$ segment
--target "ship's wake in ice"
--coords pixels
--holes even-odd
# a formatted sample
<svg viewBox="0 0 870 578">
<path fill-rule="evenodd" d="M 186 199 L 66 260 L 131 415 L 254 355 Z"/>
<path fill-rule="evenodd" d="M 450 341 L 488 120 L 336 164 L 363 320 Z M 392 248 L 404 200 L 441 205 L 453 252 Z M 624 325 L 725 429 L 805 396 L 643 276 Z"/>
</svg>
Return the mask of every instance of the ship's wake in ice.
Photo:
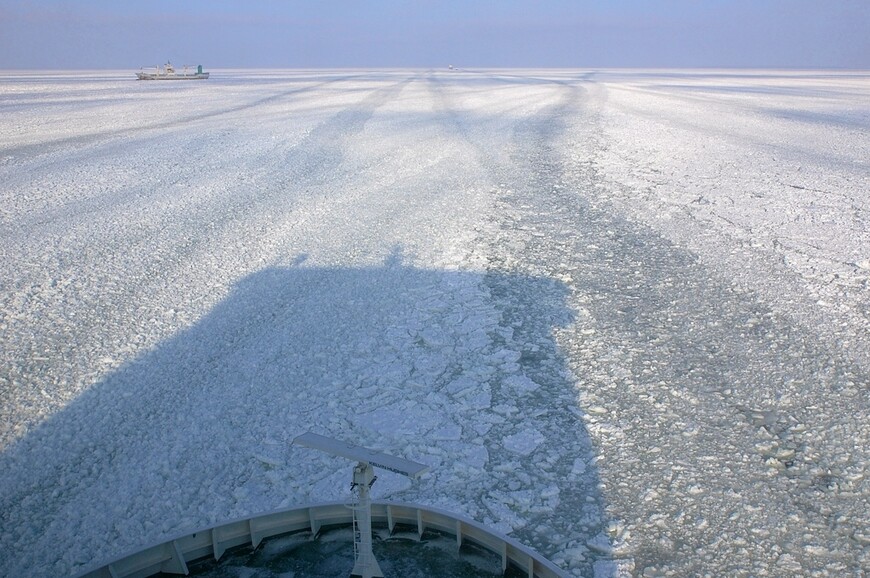
<svg viewBox="0 0 870 578">
<path fill-rule="evenodd" d="M 856 576 L 870 568 L 868 447 L 870 348 L 868 191 L 870 187 L 870 79 L 858 73 L 491 71 L 214 71 L 208 83 L 138 83 L 110 73 L 0 75 L 0 165 L 0 568 L 8 576 L 60 576 L 184 531 L 291 505 L 342 499 L 348 471 L 342 461 L 291 446 L 294 436 L 309 430 L 428 464 L 432 471 L 414 484 L 387 472 L 373 488 L 373 498 L 426 503 L 476 519 L 533 547 L 576 576 L 665 575 Z"/>
</svg>

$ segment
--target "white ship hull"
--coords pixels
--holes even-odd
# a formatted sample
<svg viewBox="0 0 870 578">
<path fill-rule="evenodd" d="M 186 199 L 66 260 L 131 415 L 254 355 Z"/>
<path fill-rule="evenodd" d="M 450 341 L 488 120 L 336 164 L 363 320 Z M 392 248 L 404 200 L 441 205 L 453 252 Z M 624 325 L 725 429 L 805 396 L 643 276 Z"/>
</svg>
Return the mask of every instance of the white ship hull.
<svg viewBox="0 0 870 578">
<path fill-rule="evenodd" d="M 141 69 L 136 75 L 138 80 L 192 80 L 205 79 L 209 78 L 209 72 L 203 72 L 201 65 L 197 65 L 195 72 L 188 72 L 188 66 L 184 66 L 181 72 L 177 72 L 175 68 L 170 62 L 162 67 L 155 67 L 149 70 Z"/>
</svg>

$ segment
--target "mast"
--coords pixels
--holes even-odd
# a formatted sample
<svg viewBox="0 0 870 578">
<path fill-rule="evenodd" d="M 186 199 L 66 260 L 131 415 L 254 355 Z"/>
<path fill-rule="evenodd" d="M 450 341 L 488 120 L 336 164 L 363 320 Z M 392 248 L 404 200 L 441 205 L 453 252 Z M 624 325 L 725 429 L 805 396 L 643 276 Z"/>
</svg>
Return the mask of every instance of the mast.
<svg viewBox="0 0 870 578">
<path fill-rule="evenodd" d="M 358 462 L 353 471 L 351 489 L 357 497 L 357 502 L 351 507 L 354 511 L 354 542 L 355 562 L 350 577 L 371 578 L 382 578 L 383 574 L 372 551 L 371 508 L 370 490 L 377 478 L 373 471 L 373 466 L 379 467 L 415 479 L 430 469 L 426 465 L 347 443 L 310 432 L 295 437 L 293 444 L 319 450 L 334 455 L 347 458 Z"/>
</svg>

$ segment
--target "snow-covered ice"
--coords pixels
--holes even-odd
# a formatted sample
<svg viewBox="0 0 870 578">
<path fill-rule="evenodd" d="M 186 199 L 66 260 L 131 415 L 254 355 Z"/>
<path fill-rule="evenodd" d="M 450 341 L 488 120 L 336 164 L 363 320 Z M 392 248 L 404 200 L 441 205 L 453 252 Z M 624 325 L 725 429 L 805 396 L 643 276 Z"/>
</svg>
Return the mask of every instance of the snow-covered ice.
<svg viewBox="0 0 870 578">
<path fill-rule="evenodd" d="M 180 532 L 280 507 L 345 497 L 351 464 L 289 443 L 309 429 L 426 463 L 433 471 L 415 483 L 384 471 L 373 497 L 425 503 L 461 513 L 516 536 L 576 576 L 861 576 L 870 570 L 870 214 L 870 73 L 797 71 L 347 71 L 216 71 L 206 83 L 137 83 L 130 73 L 0 73 L 0 569 L 4 576 L 62 576 Z"/>
</svg>

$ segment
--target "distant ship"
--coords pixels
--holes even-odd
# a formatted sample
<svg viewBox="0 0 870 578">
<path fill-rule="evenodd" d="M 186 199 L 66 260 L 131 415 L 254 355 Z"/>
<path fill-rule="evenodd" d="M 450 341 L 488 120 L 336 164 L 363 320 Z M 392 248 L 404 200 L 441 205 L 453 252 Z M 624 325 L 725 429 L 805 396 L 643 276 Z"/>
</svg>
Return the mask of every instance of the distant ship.
<svg viewBox="0 0 870 578">
<path fill-rule="evenodd" d="M 196 72 L 188 72 L 188 65 L 183 66 L 182 72 L 177 72 L 175 68 L 171 63 L 167 62 L 163 67 L 155 67 L 155 70 L 148 69 L 147 71 L 143 68 L 136 75 L 138 80 L 183 80 L 206 79 L 209 77 L 209 73 L 202 70 L 202 65 L 197 65 Z"/>
</svg>

